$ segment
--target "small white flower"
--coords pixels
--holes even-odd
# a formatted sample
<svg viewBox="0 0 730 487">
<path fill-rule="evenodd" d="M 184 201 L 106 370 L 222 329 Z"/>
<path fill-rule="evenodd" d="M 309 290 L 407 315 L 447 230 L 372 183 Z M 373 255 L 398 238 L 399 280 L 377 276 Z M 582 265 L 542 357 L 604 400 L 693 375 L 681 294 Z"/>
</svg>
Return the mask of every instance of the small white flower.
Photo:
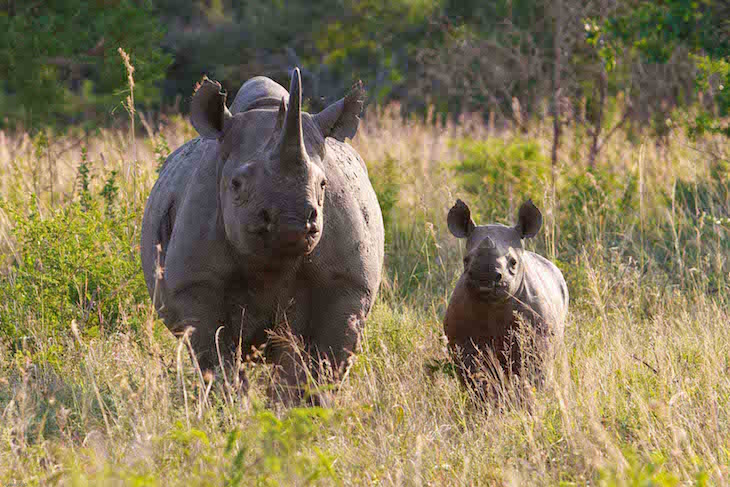
<svg viewBox="0 0 730 487">
<path fill-rule="evenodd" d="M 586 23 L 585 26 L 585 30 L 590 32 L 591 28 L 590 24 Z"/>
</svg>

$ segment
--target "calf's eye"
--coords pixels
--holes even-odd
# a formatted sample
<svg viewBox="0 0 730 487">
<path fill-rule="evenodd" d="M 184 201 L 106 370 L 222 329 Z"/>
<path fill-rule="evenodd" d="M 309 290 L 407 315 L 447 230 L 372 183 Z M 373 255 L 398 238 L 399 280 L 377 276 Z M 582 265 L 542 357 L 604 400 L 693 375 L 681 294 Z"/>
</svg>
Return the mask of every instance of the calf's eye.
<svg viewBox="0 0 730 487">
<path fill-rule="evenodd" d="M 510 267 L 514 268 L 517 264 L 516 258 L 510 257 L 509 262 Z"/>
</svg>

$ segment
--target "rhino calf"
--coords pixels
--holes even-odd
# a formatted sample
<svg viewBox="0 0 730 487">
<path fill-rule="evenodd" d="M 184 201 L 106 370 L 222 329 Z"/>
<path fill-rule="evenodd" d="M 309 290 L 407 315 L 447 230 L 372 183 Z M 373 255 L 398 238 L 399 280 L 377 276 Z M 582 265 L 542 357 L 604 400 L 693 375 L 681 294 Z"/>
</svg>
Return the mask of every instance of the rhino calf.
<svg viewBox="0 0 730 487">
<path fill-rule="evenodd" d="M 294 68 L 289 92 L 269 78 L 254 77 L 242 86 L 229 111 L 220 84 L 205 79 L 191 99 L 191 120 L 200 137 L 188 142 L 168 157 L 148 198 L 142 226 L 141 255 L 146 282 L 156 308 L 170 330 L 179 334 L 192 327 L 191 343 L 202 367 L 213 368 L 218 362 L 218 349 L 225 360 L 231 358 L 240 346 L 245 355 L 253 347 L 265 345 L 268 358 L 282 373 L 285 385 L 296 386 L 313 363 L 300 363 L 300 354 L 281 340 L 270 340 L 270 333 L 285 325 L 313 357 L 325 357 L 336 371 L 342 371 L 358 345 L 359 337 L 379 287 L 384 250 L 384 232 L 380 208 L 363 160 L 344 139 L 355 136 L 365 95 L 360 83 L 345 97 L 314 116 L 302 110 L 301 72 Z"/>
<path fill-rule="evenodd" d="M 568 290 L 563 276 L 555 265 L 543 257 L 524 249 L 522 240 L 536 235 L 542 224 L 542 214 L 530 199 L 519 208 L 516 226 L 510 227 L 497 224 L 478 226 L 473 222 L 469 208 L 463 201 L 458 200 L 448 213 L 448 228 L 453 235 L 466 240 L 466 255 L 464 259 L 464 271 L 457 283 L 449 303 L 444 321 L 444 330 L 449 342 L 449 349 L 459 365 L 462 381 L 472 385 L 480 366 L 486 365 L 489 369 L 489 361 L 480 363 L 479 357 L 487 358 L 491 351 L 505 372 L 517 373 L 521 360 L 519 346 L 514 339 L 520 314 L 525 323 L 533 327 L 538 344 L 549 345 L 550 334 L 561 341 L 568 304 Z"/>
</svg>

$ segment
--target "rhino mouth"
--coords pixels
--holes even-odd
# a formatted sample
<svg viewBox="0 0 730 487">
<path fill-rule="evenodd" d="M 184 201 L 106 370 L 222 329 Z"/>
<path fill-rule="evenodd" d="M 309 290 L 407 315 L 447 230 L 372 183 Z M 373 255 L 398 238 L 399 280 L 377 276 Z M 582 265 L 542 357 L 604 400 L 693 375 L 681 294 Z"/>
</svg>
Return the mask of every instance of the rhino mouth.
<svg viewBox="0 0 730 487">
<path fill-rule="evenodd" d="M 314 250 L 318 243 L 320 234 L 319 230 L 313 229 L 295 240 L 290 240 L 282 242 L 278 242 L 279 251 L 283 254 L 293 256 L 304 255 L 308 255 Z"/>
<path fill-rule="evenodd" d="M 485 300 L 506 299 L 509 295 L 508 286 L 500 283 L 488 283 L 471 281 L 466 283 L 473 293 L 477 295 L 479 299 Z"/>
</svg>

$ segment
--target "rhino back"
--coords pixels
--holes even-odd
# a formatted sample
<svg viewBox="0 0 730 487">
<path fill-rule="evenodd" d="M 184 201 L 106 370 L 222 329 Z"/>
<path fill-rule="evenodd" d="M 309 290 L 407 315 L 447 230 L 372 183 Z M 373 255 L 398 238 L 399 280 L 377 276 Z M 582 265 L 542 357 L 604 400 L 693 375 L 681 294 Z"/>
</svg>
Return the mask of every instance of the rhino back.
<svg viewBox="0 0 730 487">
<path fill-rule="evenodd" d="M 524 255 L 525 272 L 523 290 L 519 298 L 522 302 L 539 316 L 551 327 L 553 332 L 562 336 L 565 318 L 567 311 L 569 298 L 567 286 L 560 270 L 551 262 L 542 256 L 526 251 Z"/>
<path fill-rule="evenodd" d="M 269 78 L 262 76 L 257 76 L 245 82 L 239 90 L 230 108 L 231 113 L 234 114 L 255 108 L 270 107 L 277 108 L 282 98 L 288 99 L 289 94 L 287 90 L 283 87 Z"/>
</svg>

